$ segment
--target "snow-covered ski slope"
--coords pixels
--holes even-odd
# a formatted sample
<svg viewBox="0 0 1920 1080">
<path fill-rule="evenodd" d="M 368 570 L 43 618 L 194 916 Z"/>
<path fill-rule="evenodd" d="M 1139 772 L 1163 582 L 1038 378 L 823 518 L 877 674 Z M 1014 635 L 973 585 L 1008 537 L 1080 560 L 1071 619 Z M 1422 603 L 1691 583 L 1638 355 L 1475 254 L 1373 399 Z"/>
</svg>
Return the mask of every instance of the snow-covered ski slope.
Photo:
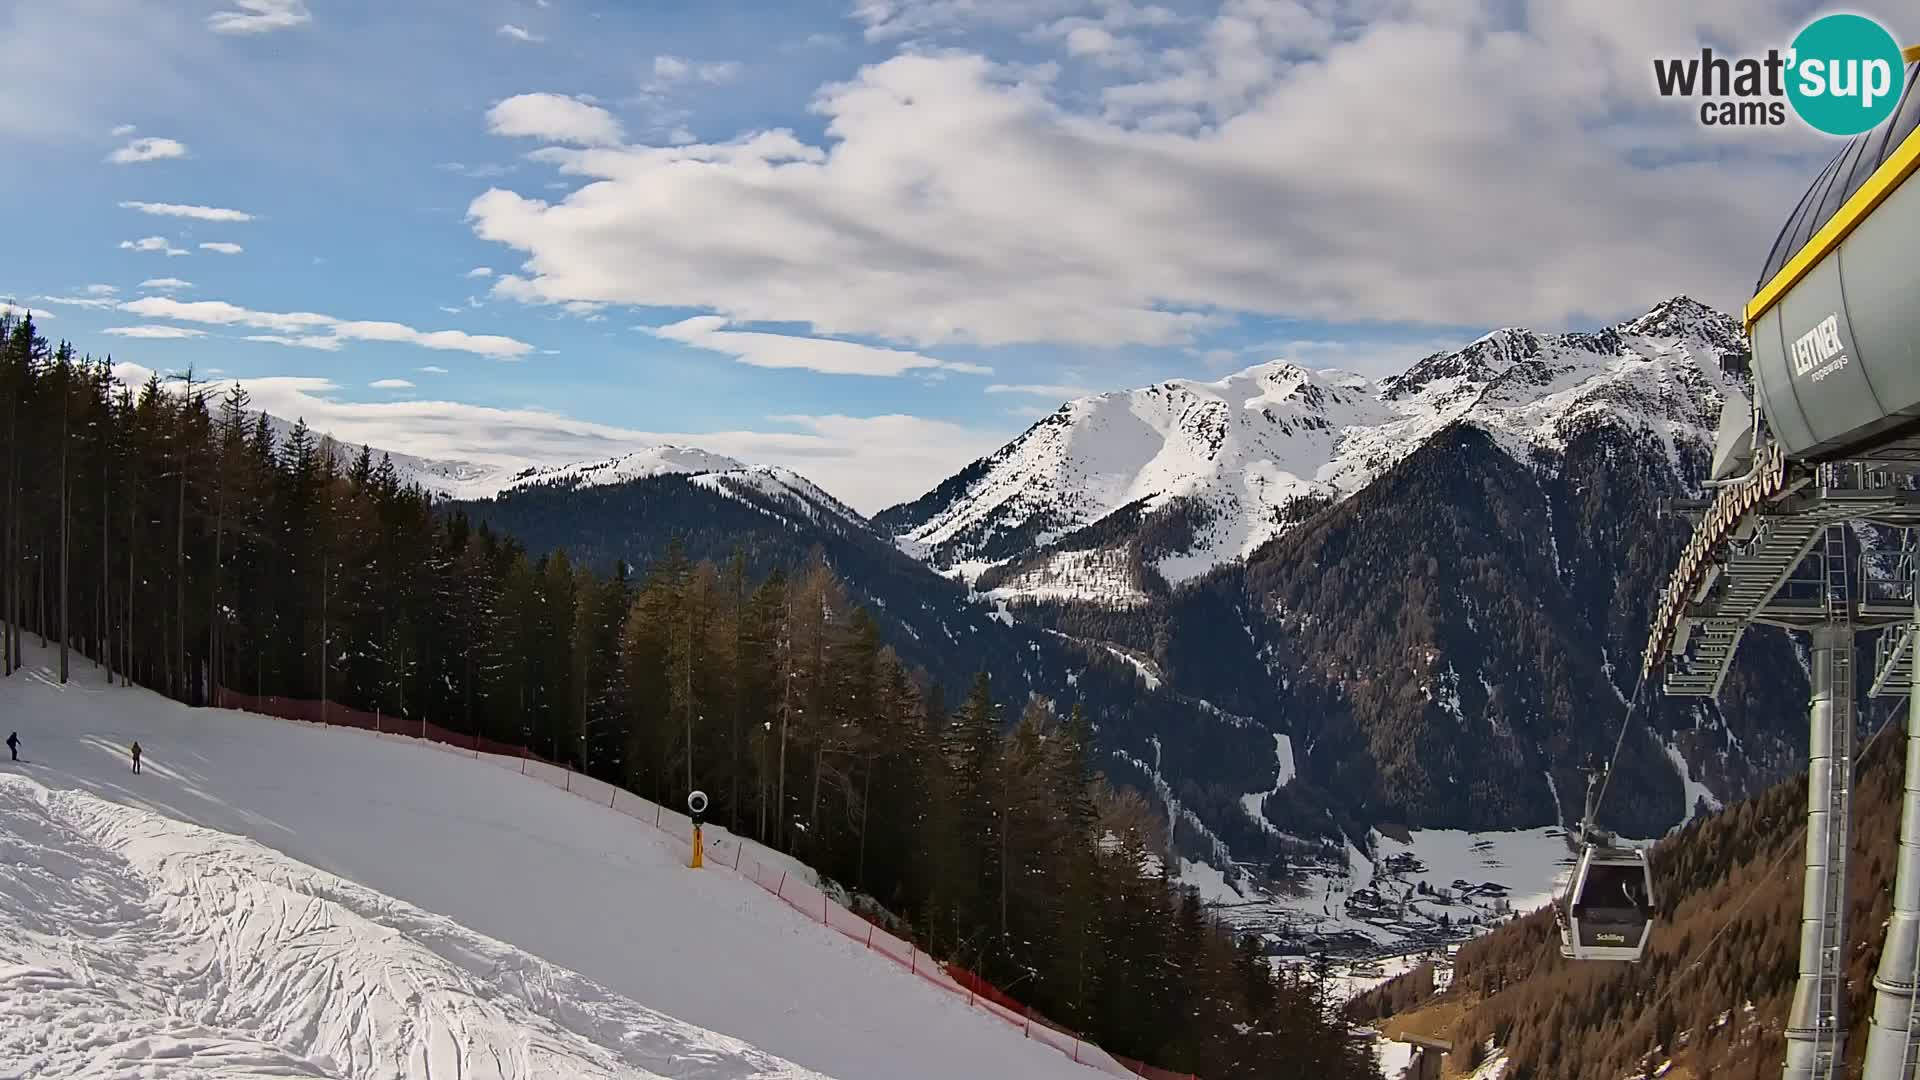
<svg viewBox="0 0 1920 1080">
<path fill-rule="evenodd" d="M 688 871 L 683 849 L 666 834 L 552 786 L 425 744 L 229 711 L 188 709 L 140 689 L 112 689 L 85 659 L 63 689 L 45 674 L 52 655 L 29 645 L 28 672 L 0 681 L 0 727 L 20 731 L 22 763 L 0 762 L 0 908 L 0 1076 L 192 1076 L 483 1077 L 494 1060 L 511 1076 L 813 1076 L 785 1062 L 843 1080 L 1020 1078 L 1082 1080 L 1101 1075 L 795 911 L 745 878 L 723 870 Z M 532 1054 L 537 1043 L 551 1068 L 509 1066 L 497 1053 Z M 232 876 L 217 892 L 195 894 L 195 878 L 209 869 Z M 123 1069 L 105 1056 L 114 1045 L 149 1057 Z M 141 776 L 130 774 L 125 748 L 136 739 L 146 752 Z M 32 1065 L 64 1047 L 74 1071 Z M 385 1004 L 364 1006 L 360 989 L 381 988 Z M 203 958 L 196 977 L 164 967 Z M 441 1000 L 461 1003 L 451 1012 L 418 1012 Z M 460 1071 L 427 1066 L 456 1054 Z"/>
<path fill-rule="evenodd" d="M 250 839 L 201 828 L 75 790 L 51 790 L 25 775 L 0 775 L 0 835 L 7 837 L 6 873 L 0 876 L 0 1074 L 25 1077 L 190 1076 L 462 1077 L 477 1080 L 559 1077 L 815 1078 L 819 1076 L 730 1039 L 643 1008 L 584 979 L 448 920 L 287 858 Z"/>
</svg>

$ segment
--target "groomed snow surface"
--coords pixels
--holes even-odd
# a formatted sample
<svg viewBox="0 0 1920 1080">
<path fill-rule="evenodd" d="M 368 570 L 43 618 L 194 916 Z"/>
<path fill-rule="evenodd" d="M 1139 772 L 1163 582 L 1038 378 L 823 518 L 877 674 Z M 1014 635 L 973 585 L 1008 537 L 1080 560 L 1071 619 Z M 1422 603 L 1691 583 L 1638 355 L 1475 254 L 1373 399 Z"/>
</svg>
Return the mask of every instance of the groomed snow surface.
<svg viewBox="0 0 1920 1080">
<path fill-rule="evenodd" d="M 23 761 L 0 767 L 0 1077 L 313 1077 L 349 1078 L 834 1077 L 844 1080 L 1020 1078 L 1082 1080 L 1101 1075 L 802 915 L 738 874 L 685 868 L 685 849 L 666 834 L 557 788 L 429 745 L 227 711 L 188 709 L 140 689 L 108 689 L 102 672 L 80 659 L 66 688 L 51 682 L 47 651 L 29 648 L 29 671 L 0 682 L 0 727 L 19 731 Z M 142 775 L 130 774 L 125 748 L 137 739 L 145 751 Z"/>
</svg>

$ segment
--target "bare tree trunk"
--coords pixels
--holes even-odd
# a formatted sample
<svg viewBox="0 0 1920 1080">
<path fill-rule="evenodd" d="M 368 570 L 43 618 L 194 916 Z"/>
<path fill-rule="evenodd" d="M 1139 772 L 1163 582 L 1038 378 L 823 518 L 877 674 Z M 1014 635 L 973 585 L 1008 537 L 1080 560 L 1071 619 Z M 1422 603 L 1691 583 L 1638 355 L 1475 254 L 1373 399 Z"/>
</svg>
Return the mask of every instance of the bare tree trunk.
<svg viewBox="0 0 1920 1080">
<path fill-rule="evenodd" d="M 175 594 L 176 606 L 175 630 L 171 663 L 177 663 L 178 682 L 176 686 L 176 699 L 187 701 L 188 681 L 184 628 L 185 594 L 184 535 L 185 530 L 186 458 L 187 432 L 185 428 L 185 407 L 184 405 L 179 435 L 179 451 L 176 455 L 178 482 L 176 529 Z M 191 379 L 187 390 L 191 398 Z"/>
<path fill-rule="evenodd" d="M 62 685 L 69 681 L 71 628 L 70 619 L 69 565 L 71 524 L 70 511 L 70 486 L 68 467 L 70 450 L 69 409 L 70 395 L 67 385 L 70 375 L 64 373 L 61 380 L 62 406 L 60 484 L 60 532 L 59 609 L 60 639 L 59 678 Z"/>
<path fill-rule="evenodd" d="M 788 740 L 788 723 L 791 710 L 792 684 L 791 653 L 792 606 L 790 596 L 786 605 L 786 622 L 782 629 L 782 652 L 783 662 L 778 672 L 783 684 L 775 799 L 775 833 L 776 847 L 786 851 L 786 813 L 785 804 L 786 764 Z"/>
</svg>

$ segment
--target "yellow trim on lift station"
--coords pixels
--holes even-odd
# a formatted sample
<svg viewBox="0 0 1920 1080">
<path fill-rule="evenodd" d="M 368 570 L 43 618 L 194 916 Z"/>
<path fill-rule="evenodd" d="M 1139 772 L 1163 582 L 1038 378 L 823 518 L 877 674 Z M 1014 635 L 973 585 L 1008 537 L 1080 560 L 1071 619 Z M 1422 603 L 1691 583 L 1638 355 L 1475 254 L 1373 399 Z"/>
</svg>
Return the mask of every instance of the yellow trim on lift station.
<svg viewBox="0 0 1920 1080">
<path fill-rule="evenodd" d="M 1745 320 L 1749 336 L 1759 319 L 1843 241 L 1920 167 L 1920 129 L 1916 129 L 1785 266 L 1759 291 L 1746 308 Z M 1919 47 L 1909 52 L 1920 53 Z"/>
</svg>

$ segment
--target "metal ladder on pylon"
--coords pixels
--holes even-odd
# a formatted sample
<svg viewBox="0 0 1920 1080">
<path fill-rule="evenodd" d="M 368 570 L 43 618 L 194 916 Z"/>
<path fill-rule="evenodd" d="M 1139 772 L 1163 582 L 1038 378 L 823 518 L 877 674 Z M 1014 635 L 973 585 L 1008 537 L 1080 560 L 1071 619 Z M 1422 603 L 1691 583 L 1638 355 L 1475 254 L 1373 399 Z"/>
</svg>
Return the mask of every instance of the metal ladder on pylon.
<svg viewBox="0 0 1920 1080">
<path fill-rule="evenodd" d="M 1846 966 L 1845 943 L 1846 875 L 1850 842 L 1850 791 L 1854 718 L 1853 633 L 1853 604 L 1848 572 L 1847 525 L 1838 523 L 1826 527 L 1823 554 L 1825 616 L 1838 641 L 1829 654 L 1832 706 L 1829 716 L 1832 752 L 1828 759 L 1829 823 L 1825 880 L 1822 884 L 1819 966 L 1818 1022 L 1820 1034 L 1813 1075 L 1816 1080 L 1841 1077 L 1844 1067 L 1838 1051 L 1845 1024 Z"/>
</svg>

